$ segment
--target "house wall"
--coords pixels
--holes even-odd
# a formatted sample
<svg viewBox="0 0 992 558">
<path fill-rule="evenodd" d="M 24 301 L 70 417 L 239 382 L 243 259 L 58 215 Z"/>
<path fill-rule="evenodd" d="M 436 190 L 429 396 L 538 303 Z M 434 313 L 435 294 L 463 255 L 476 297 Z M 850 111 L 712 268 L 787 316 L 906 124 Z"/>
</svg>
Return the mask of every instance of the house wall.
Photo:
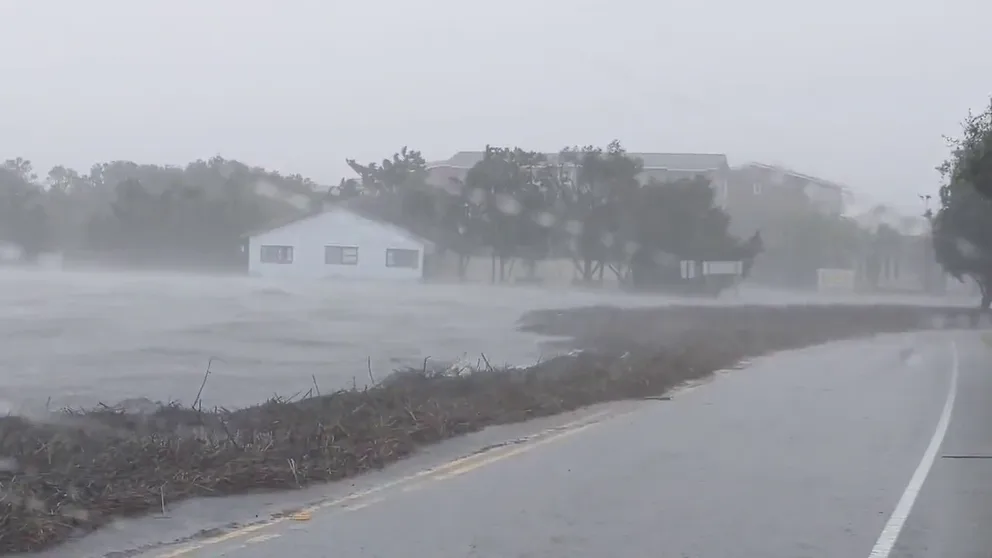
<svg viewBox="0 0 992 558">
<path fill-rule="evenodd" d="M 460 181 L 464 181 L 469 169 L 443 165 L 439 165 L 428 168 L 428 175 L 426 181 L 429 185 L 444 188 L 449 188 L 453 180 Z"/>
<path fill-rule="evenodd" d="M 368 220 L 346 211 L 338 210 L 320 214 L 249 238 L 248 245 L 249 274 L 257 276 L 295 278 L 334 278 L 420 280 L 423 276 L 425 246 L 422 242 L 398 228 Z M 358 246 L 358 260 L 356 265 L 330 265 L 325 263 L 325 248 L 329 246 Z M 389 248 L 418 250 L 419 260 L 417 269 L 386 266 L 386 252 Z M 292 246 L 294 250 L 292 263 L 261 263 L 261 249 L 262 245 Z"/>
<path fill-rule="evenodd" d="M 844 213 L 845 207 L 845 201 L 843 192 L 837 188 L 811 183 L 806 187 L 805 192 L 810 202 L 821 212 L 828 215 L 838 216 Z"/>
<path fill-rule="evenodd" d="M 844 208 L 843 192 L 836 188 L 812 184 L 805 178 L 761 167 L 746 166 L 732 170 L 730 174 L 723 206 L 732 219 L 731 228 L 735 234 L 751 234 L 756 230 L 765 227 L 783 215 L 798 214 L 812 207 L 827 215 L 841 216 Z"/>
</svg>

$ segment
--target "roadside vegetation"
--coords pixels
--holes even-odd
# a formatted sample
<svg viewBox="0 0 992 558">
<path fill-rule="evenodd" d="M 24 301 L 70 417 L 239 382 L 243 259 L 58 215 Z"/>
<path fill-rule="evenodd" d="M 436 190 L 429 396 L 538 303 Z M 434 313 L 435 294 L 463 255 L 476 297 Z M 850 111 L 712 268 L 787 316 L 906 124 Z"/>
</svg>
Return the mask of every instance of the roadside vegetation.
<svg viewBox="0 0 992 558">
<path fill-rule="evenodd" d="M 316 384 L 302 401 L 275 400 L 241 410 L 203 409 L 199 401 L 167 404 L 151 412 L 131 412 L 110 405 L 87 410 L 67 410 L 44 417 L 1 417 L 0 427 L 0 553 L 38 551 L 95 530 L 122 516 L 163 513 L 182 499 L 301 487 L 316 482 L 340 480 L 394 462 L 429 444 L 494 425 L 556 414 L 599 402 L 660 396 L 678 384 L 735 366 L 742 359 L 774 351 L 845 338 L 934 327 L 942 313 L 960 311 L 907 307 L 847 306 L 664 308 L 647 310 L 587 309 L 535 313 L 523 323 L 528 330 L 569 336 L 586 349 L 524 368 L 498 369 L 486 365 L 476 370 L 453 369 L 426 361 L 420 368 L 400 371 L 370 388 L 322 394 Z"/>
</svg>

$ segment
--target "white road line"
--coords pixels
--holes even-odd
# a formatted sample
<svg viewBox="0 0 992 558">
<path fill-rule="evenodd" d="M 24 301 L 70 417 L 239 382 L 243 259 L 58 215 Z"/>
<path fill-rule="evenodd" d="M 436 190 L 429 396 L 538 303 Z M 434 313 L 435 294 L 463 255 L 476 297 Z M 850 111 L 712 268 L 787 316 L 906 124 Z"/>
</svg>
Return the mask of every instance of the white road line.
<svg viewBox="0 0 992 558">
<path fill-rule="evenodd" d="M 959 358 L 956 344 L 952 341 L 950 346 L 952 361 L 952 371 L 949 389 L 945 403 L 932 438 L 921 460 L 871 552 L 868 558 L 888 558 L 911 512 L 917 497 L 927 477 L 946 434 L 952 413 L 956 396 L 959 371 Z"/>
</svg>

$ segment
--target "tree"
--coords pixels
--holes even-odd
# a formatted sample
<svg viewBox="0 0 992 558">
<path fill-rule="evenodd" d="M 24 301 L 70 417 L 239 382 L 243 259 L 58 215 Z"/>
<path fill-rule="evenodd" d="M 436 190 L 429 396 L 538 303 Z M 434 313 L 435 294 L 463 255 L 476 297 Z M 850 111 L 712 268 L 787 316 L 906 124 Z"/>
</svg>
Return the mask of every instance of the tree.
<svg viewBox="0 0 992 558">
<path fill-rule="evenodd" d="M 628 155 L 618 140 L 613 140 L 605 149 L 592 146 L 564 148 L 559 154 L 561 189 L 559 196 L 560 220 L 574 262 L 584 282 L 591 282 L 597 274 L 601 280 L 606 265 L 614 264 L 614 272 L 622 276 L 621 268 L 631 255 L 631 223 L 623 218 L 634 210 L 636 193 L 640 187 L 638 176 L 643 169 L 643 162 Z"/>
<path fill-rule="evenodd" d="M 556 194 L 553 174 L 547 167 L 547 158 L 543 154 L 525 151 L 519 148 L 500 148 L 487 146 L 482 159 L 469 170 L 462 186 L 463 214 L 472 217 L 468 225 L 475 230 L 486 246 L 491 248 L 493 282 L 504 280 L 507 264 L 512 265 L 512 258 L 522 258 L 532 263 L 547 254 L 551 235 L 551 224 L 544 216 L 549 212 Z"/>
<path fill-rule="evenodd" d="M 633 256 L 632 271 L 646 283 L 671 284 L 682 282 L 681 261 L 746 261 L 748 270 L 753 259 L 762 248 L 761 237 L 756 233 L 747 243 L 743 243 L 729 233 L 730 218 L 723 210 L 715 205 L 715 196 L 708 179 L 698 177 L 667 183 L 653 181 L 633 194 L 633 211 L 624 218 L 634 226 L 631 239 L 636 247 Z"/>
<path fill-rule="evenodd" d="M 961 138 L 948 138 L 952 151 L 951 157 L 938 168 L 948 183 L 970 186 L 986 197 L 992 197 L 992 98 L 983 112 L 976 115 L 970 112 L 963 123 L 963 132 Z"/>
<path fill-rule="evenodd" d="M 76 170 L 59 165 L 52 168 L 48 173 L 46 181 L 50 191 L 55 191 L 65 193 L 86 188 L 91 186 L 86 177 L 80 175 Z"/>
<path fill-rule="evenodd" d="M 992 303 L 992 109 L 991 104 L 984 112 L 978 115 L 969 114 L 963 125 L 962 138 L 951 140 L 952 152 L 949 158 L 938 168 L 945 182 L 940 189 L 940 207 L 932 221 L 935 257 L 948 273 L 960 280 L 967 276 L 973 277 L 982 292 L 981 309 L 988 309 Z"/>
<path fill-rule="evenodd" d="M 37 180 L 37 176 L 34 172 L 32 163 L 28 160 L 16 156 L 16 158 L 7 160 L 0 164 L 0 168 L 12 174 L 18 179 L 25 183 L 33 183 Z"/>
<path fill-rule="evenodd" d="M 728 232 L 730 219 L 720 208 L 714 205 L 714 193 L 707 179 L 700 177 L 667 183 L 652 181 L 644 188 L 638 191 L 633 216 L 635 231 L 634 239 L 640 246 L 674 255 L 681 259 L 728 259 L 737 255 L 738 243 Z"/>
<path fill-rule="evenodd" d="M 330 187 L 326 193 L 325 200 L 333 203 L 352 199 L 362 194 L 362 189 L 359 181 L 353 178 L 342 178 L 338 185 Z"/>
<path fill-rule="evenodd" d="M 45 205 L 45 194 L 40 184 L 36 182 L 37 176 L 33 171 L 31 162 L 22 158 L 6 160 L 0 166 L 0 242 L 10 242 L 21 248 L 28 257 L 32 257 L 45 250 L 52 244 L 51 223 Z"/>
<path fill-rule="evenodd" d="M 441 217 L 443 209 L 440 198 L 434 188 L 427 185 L 428 171 L 426 161 L 420 152 L 404 146 L 399 152 L 393 154 L 391 158 L 384 158 L 381 163 L 360 164 L 354 159 L 346 159 L 346 163 L 359 175 L 358 179 L 343 179 L 339 185 L 330 189 L 325 199 L 333 203 L 353 199 L 361 195 L 392 198 L 387 204 L 398 199 L 403 213 L 407 215 L 406 219 L 411 219 L 420 223 L 437 223 Z"/>
<path fill-rule="evenodd" d="M 364 165 L 357 163 L 355 159 L 346 159 L 347 165 L 359 175 L 362 189 L 372 195 L 381 195 L 402 192 L 408 189 L 421 187 L 425 184 L 428 173 L 425 160 L 419 151 L 411 150 L 404 146 L 400 151 L 394 154 L 391 158 L 383 159 L 381 164 L 373 162 Z"/>
<path fill-rule="evenodd" d="M 933 220 L 933 244 L 936 258 L 945 270 L 960 281 L 966 276 L 973 278 L 978 285 L 982 294 L 980 307 L 987 310 L 992 302 L 992 202 L 970 184 L 949 182 L 940 188 L 941 206 Z"/>
</svg>

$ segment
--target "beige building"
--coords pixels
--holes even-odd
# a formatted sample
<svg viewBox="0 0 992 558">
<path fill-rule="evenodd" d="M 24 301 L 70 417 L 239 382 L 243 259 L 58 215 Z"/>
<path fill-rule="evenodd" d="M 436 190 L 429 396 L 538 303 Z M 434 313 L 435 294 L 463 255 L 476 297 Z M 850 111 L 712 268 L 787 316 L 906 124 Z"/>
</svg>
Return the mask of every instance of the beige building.
<svg viewBox="0 0 992 558">
<path fill-rule="evenodd" d="M 727 191 L 730 169 L 726 155 L 718 154 L 675 153 L 628 153 L 628 155 L 641 159 L 644 165 L 641 179 L 644 184 L 654 179 L 664 182 L 704 175 L 709 178 L 716 193 L 718 202 L 722 204 Z M 458 181 L 464 180 L 469 170 L 483 159 L 484 151 L 460 151 L 447 160 L 429 163 L 428 168 L 429 172 L 428 183 L 440 187 L 449 187 L 453 180 Z M 555 163 L 559 156 L 556 152 L 546 154 L 550 163 Z"/>
<path fill-rule="evenodd" d="M 847 202 L 850 196 L 850 191 L 842 185 L 832 181 L 801 173 L 784 167 L 759 163 L 748 163 L 734 168 L 730 173 L 729 184 L 726 200 L 726 209 L 732 214 L 802 211 L 812 207 L 826 215 L 841 216 L 845 211 Z"/>
</svg>

